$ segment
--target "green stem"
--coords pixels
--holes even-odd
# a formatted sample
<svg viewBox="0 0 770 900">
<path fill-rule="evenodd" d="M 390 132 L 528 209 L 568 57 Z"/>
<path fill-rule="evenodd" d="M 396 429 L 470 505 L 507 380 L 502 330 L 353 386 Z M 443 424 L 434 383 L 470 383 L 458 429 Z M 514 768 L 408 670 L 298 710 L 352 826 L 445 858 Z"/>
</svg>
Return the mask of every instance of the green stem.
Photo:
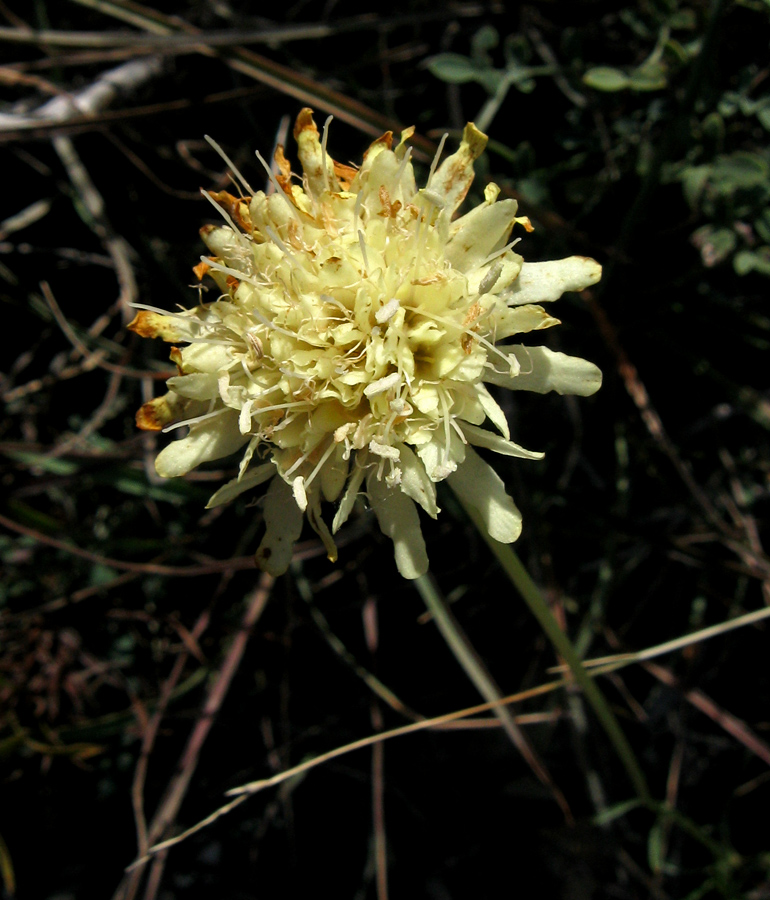
<svg viewBox="0 0 770 900">
<path fill-rule="evenodd" d="M 557 653 L 569 668 L 576 684 L 580 687 L 609 738 L 634 787 L 639 798 L 646 806 L 652 802 L 647 783 L 633 751 L 601 691 L 585 670 L 581 660 L 567 636 L 561 629 L 540 591 L 510 545 L 499 543 L 490 537 L 475 509 L 465 504 L 460 496 L 455 495 L 500 563 L 511 582 L 519 592 L 538 622 Z"/>
<path fill-rule="evenodd" d="M 483 698 L 488 702 L 499 704 L 493 707 L 493 711 L 512 742 L 542 783 L 550 789 L 567 822 L 571 824 L 574 820 L 565 797 L 553 780 L 548 770 L 528 741 L 509 710 L 502 702 L 504 698 L 503 694 L 456 619 L 429 571 L 413 581 L 435 623 L 451 651 Z"/>
</svg>

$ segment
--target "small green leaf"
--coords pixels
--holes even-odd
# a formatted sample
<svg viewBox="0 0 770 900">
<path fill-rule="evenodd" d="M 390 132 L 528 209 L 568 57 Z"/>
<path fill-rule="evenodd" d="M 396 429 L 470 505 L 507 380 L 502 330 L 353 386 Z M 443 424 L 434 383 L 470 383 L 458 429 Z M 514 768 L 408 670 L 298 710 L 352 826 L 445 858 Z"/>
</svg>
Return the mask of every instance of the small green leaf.
<svg viewBox="0 0 770 900">
<path fill-rule="evenodd" d="M 691 238 L 692 242 L 700 252 L 705 267 L 712 267 L 723 261 L 732 253 L 736 246 L 737 240 L 735 233 L 729 228 L 716 228 L 711 225 L 705 225 L 696 231 Z"/>
<path fill-rule="evenodd" d="M 648 838 L 648 863 L 649 867 L 653 873 L 657 873 L 661 870 L 663 862 L 663 833 L 662 824 L 659 819 L 650 830 Z"/>
<path fill-rule="evenodd" d="M 757 233 L 762 239 L 764 241 L 770 244 L 770 207 L 765 207 L 761 215 L 754 223 L 754 227 Z"/>
<path fill-rule="evenodd" d="M 670 16 L 668 21 L 669 27 L 673 30 L 693 30 L 697 27 L 697 22 L 694 10 L 690 9 L 683 9 L 675 12 Z"/>
<path fill-rule="evenodd" d="M 718 112 L 713 111 L 704 118 L 701 124 L 701 128 L 704 139 L 707 139 L 711 145 L 718 149 L 722 146 L 725 134 L 725 129 L 724 120 Z"/>
<path fill-rule="evenodd" d="M 762 247 L 755 251 L 744 250 L 734 256 L 733 265 L 737 274 L 742 276 L 754 271 L 770 277 L 770 247 Z"/>
<path fill-rule="evenodd" d="M 766 161 L 757 154 L 743 151 L 739 151 L 727 156 L 720 157 L 713 166 L 712 177 L 714 185 L 720 193 L 729 193 L 735 189 L 750 189 L 766 184 L 770 179 L 770 167 Z"/>
<path fill-rule="evenodd" d="M 686 201 L 692 210 L 697 210 L 701 196 L 711 173 L 711 166 L 702 165 L 685 167 L 680 176 Z"/>
<path fill-rule="evenodd" d="M 445 82 L 457 84 L 480 80 L 483 70 L 477 64 L 467 57 L 453 53 L 444 53 L 429 58 L 426 62 L 428 70 L 436 77 Z"/>
<path fill-rule="evenodd" d="M 474 34 L 471 40 L 471 55 L 474 61 L 481 65 L 490 65 L 490 60 L 488 51 L 495 48 L 499 42 L 499 33 L 492 25 L 484 25 Z"/>
<path fill-rule="evenodd" d="M 587 71 L 583 76 L 582 81 L 589 87 L 606 92 L 615 92 L 623 90 L 629 87 L 629 80 L 627 75 L 621 71 L 617 69 L 609 67 L 595 67 Z"/>
<path fill-rule="evenodd" d="M 664 89 L 667 85 L 666 70 L 660 63 L 646 63 L 631 72 L 628 78 L 628 86 L 635 91 L 651 91 Z"/>
<path fill-rule="evenodd" d="M 619 803 L 603 810 L 593 817 L 592 822 L 600 827 L 608 824 L 625 815 L 629 812 L 640 807 L 642 804 L 638 798 L 633 798 Z"/>
<path fill-rule="evenodd" d="M 4 455 L 27 466 L 36 468 L 53 475 L 62 476 L 72 475 L 80 469 L 77 462 L 40 453 L 12 448 L 8 448 L 3 451 Z"/>
</svg>

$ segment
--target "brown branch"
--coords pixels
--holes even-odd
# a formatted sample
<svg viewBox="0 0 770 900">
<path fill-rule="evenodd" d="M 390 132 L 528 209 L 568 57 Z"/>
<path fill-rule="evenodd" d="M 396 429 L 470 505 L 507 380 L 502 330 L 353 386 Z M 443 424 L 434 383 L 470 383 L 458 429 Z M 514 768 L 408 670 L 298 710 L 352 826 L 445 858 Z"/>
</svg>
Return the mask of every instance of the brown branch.
<svg viewBox="0 0 770 900">
<path fill-rule="evenodd" d="M 241 661 L 253 628 L 264 610 L 274 582 L 273 577 L 263 572 L 257 587 L 249 597 L 239 630 L 234 637 L 218 674 L 210 689 L 203 707 L 178 764 L 177 773 L 172 779 L 147 831 L 146 838 L 150 843 L 154 843 L 165 834 L 175 821 L 197 765 L 200 753 Z M 114 896 L 114 900 L 134 900 L 147 862 L 137 862 L 124 877 Z M 165 858 L 163 854 L 154 856 L 146 900 L 152 900 L 159 886 Z M 147 844 L 144 840 L 144 846 L 140 845 L 138 860 L 146 856 Z"/>
</svg>

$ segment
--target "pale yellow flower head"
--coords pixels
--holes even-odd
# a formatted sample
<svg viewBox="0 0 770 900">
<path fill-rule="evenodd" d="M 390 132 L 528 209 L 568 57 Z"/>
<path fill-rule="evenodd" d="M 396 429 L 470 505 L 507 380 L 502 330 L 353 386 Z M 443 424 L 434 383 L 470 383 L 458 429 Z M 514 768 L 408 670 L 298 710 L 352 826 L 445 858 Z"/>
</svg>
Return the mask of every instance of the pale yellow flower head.
<svg viewBox="0 0 770 900">
<path fill-rule="evenodd" d="M 474 446 L 530 460 L 542 457 L 511 441 L 506 417 L 484 383 L 520 390 L 588 395 L 600 388 L 601 374 L 594 364 L 537 346 L 503 343 L 509 337 L 559 324 L 538 304 L 596 283 L 602 270 L 595 261 L 582 257 L 528 264 L 512 249 L 511 232 L 515 225 L 532 230 L 527 218 L 517 218 L 515 200 L 498 200 L 498 186 L 487 185 L 484 202 L 459 218 L 453 218 L 473 181 L 473 165 L 488 139 L 469 123 L 458 150 L 437 166 L 438 154 L 424 187 L 417 189 L 406 130 L 394 149 L 390 132 L 370 145 L 359 169 L 340 164 L 330 157 L 309 110 L 304 109 L 294 126 L 303 177 L 294 175 L 279 146 L 271 194 L 252 190 L 241 177 L 244 196 L 210 194 L 226 223 L 201 229 L 210 253 L 195 270 L 212 277 L 220 293 L 218 299 L 175 314 L 143 308 L 131 326 L 137 333 L 187 345 L 170 353 L 180 373 L 168 380 L 169 393 L 143 406 L 136 417 L 140 427 L 157 430 L 189 425 L 187 436 L 168 445 L 155 460 L 160 476 L 182 476 L 200 464 L 243 450 L 238 477 L 219 489 L 208 502 L 213 508 L 269 480 L 264 511 L 267 532 L 257 552 L 257 562 L 273 575 L 286 571 L 305 516 L 336 560 L 333 535 L 349 516 L 359 495 L 365 495 L 384 533 L 393 540 L 399 571 L 409 579 L 426 572 L 428 562 L 416 505 L 434 518 L 438 513 L 435 484 L 446 479 L 456 493 L 479 512 L 493 539 L 511 543 L 520 535 L 521 516 L 497 474 L 475 453 Z M 330 531 L 321 513 L 324 502 L 336 505 Z"/>
</svg>

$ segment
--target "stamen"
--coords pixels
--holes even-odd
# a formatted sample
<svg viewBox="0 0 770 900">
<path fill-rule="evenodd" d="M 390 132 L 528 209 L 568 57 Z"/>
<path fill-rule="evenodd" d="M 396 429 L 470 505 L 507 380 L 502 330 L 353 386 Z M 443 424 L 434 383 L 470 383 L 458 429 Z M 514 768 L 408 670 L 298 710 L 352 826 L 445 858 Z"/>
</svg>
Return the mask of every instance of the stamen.
<svg viewBox="0 0 770 900">
<path fill-rule="evenodd" d="M 362 189 L 357 192 L 353 213 L 353 222 L 354 228 L 358 230 L 358 225 L 360 217 L 361 209 L 363 198 L 363 191 Z"/>
<path fill-rule="evenodd" d="M 427 200 L 433 205 L 440 210 L 445 209 L 446 203 L 442 197 L 437 193 L 426 188 L 420 192 L 420 196 Z"/>
<path fill-rule="evenodd" d="M 448 133 L 445 133 L 441 139 L 431 165 L 428 178 L 426 183 L 425 190 L 429 188 L 434 175 L 442 152 L 446 141 L 448 137 Z"/>
<path fill-rule="evenodd" d="M 296 259 L 290 250 L 276 233 L 275 231 L 268 226 L 264 226 L 263 230 L 278 247 L 282 250 L 284 254 L 296 264 L 297 263 Z"/>
<path fill-rule="evenodd" d="M 293 480 L 292 487 L 293 495 L 298 506 L 303 513 L 307 508 L 308 504 L 304 480 L 302 476 L 299 476 Z"/>
<path fill-rule="evenodd" d="M 368 397 L 374 396 L 385 392 L 399 384 L 400 376 L 398 372 L 394 372 L 367 385 L 363 392 Z"/>
<path fill-rule="evenodd" d="M 265 287 L 269 286 L 273 283 L 260 281 L 254 276 L 240 270 L 226 266 L 218 261 L 202 255 L 200 259 L 213 269 L 232 276 L 240 281 L 244 281 L 255 287 Z"/>
<path fill-rule="evenodd" d="M 151 305 L 142 303 L 129 301 L 128 304 L 131 308 L 146 310 L 157 313 L 166 317 L 171 318 L 179 317 L 186 322 L 191 322 L 195 320 L 185 316 Z M 186 309 L 183 309 L 183 312 L 190 312 Z"/>
<path fill-rule="evenodd" d="M 373 439 L 369 443 L 368 447 L 371 452 L 383 458 L 396 461 L 400 459 L 400 453 L 398 449 L 389 445 L 380 443 Z"/>
<path fill-rule="evenodd" d="M 323 127 L 321 147 L 322 155 L 322 162 L 324 170 L 324 176 L 326 191 L 330 190 L 328 165 L 327 164 L 327 148 L 328 128 L 333 119 L 333 115 L 329 115 L 326 120 Z"/>
<path fill-rule="evenodd" d="M 383 324 L 392 318 L 400 307 L 400 304 L 398 299 L 394 297 L 381 307 L 375 314 L 375 318 L 378 323 Z"/>
<path fill-rule="evenodd" d="M 290 402 L 263 407 L 256 407 L 252 409 L 252 416 L 257 416 L 264 413 L 278 410 L 301 407 L 305 407 L 309 410 L 312 409 L 313 404 L 308 401 L 298 401 L 296 402 Z M 293 469 L 286 473 L 289 474 Z"/>
<path fill-rule="evenodd" d="M 225 407 L 188 419 L 165 426 L 162 430 L 163 433 L 167 433 L 180 427 L 195 424 L 199 422 L 222 414 L 230 409 L 229 407 Z"/>
<path fill-rule="evenodd" d="M 408 147 L 400 164 L 395 177 L 395 183 L 400 186 L 401 184 L 401 180 L 412 153 L 412 148 Z M 403 199 L 406 200 L 405 196 Z"/>
<path fill-rule="evenodd" d="M 305 487 L 309 486 L 336 447 L 337 446 L 335 442 L 331 441 L 328 447 L 322 456 L 320 460 L 311 473 L 305 480 Z"/>
<path fill-rule="evenodd" d="M 450 417 L 449 410 L 446 398 L 446 392 L 439 388 L 437 391 L 442 409 L 442 415 L 444 427 L 444 434 L 445 444 L 443 456 L 443 469 L 449 468 L 450 431 Z"/>
<path fill-rule="evenodd" d="M 241 173 L 221 147 L 215 140 L 208 135 L 204 135 L 205 139 L 220 156 L 250 196 L 253 196 L 254 191 Z"/>
<path fill-rule="evenodd" d="M 479 295 L 483 295 L 489 292 L 494 286 L 498 280 L 502 271 L 502 262 L 498 261 L 486 274 L 480 282 L 478 291 Z"/>
<path fill-rule="evenodd" d="M 363 231 L 359 229 L 358 232 L 358 236 L 359 244 L 365 269 L 365 273 L 368 277 L 369 273 L 369 266 L 364 235 Z"/>
<path fill-rule="evenodd" d="M 279 184 L 271 167 L 266 161 L 259 151 L 255 151 L 256 156 L 264 168 L 273 187 L 275 192 L 286 198 L 288 208 L 291 214 L 295 219 L 299 218 L 293 203 L 288 197 L 286 193 Z"/>
<path fill-rule="evenodd" d="M 492 253 L 481 263 L 479 267 L 486 265 L 509 250 L 519 242 L 522 241 L 520 237 L 514 240 L 505 246 L 501 249 Z"/>
<path fill-rule="evenodd" d="M 240 242 L 244 240 L 248 241 L 252 240 L 251 235 L 244 232 L 236 225 L 226 210 L 215 201 L 207 191 L 201 188 L 200 192 L 208 202 L 210 202 L 212 205 L 225 220 L 232 230 L 235 236 Z"/>
</svg>

